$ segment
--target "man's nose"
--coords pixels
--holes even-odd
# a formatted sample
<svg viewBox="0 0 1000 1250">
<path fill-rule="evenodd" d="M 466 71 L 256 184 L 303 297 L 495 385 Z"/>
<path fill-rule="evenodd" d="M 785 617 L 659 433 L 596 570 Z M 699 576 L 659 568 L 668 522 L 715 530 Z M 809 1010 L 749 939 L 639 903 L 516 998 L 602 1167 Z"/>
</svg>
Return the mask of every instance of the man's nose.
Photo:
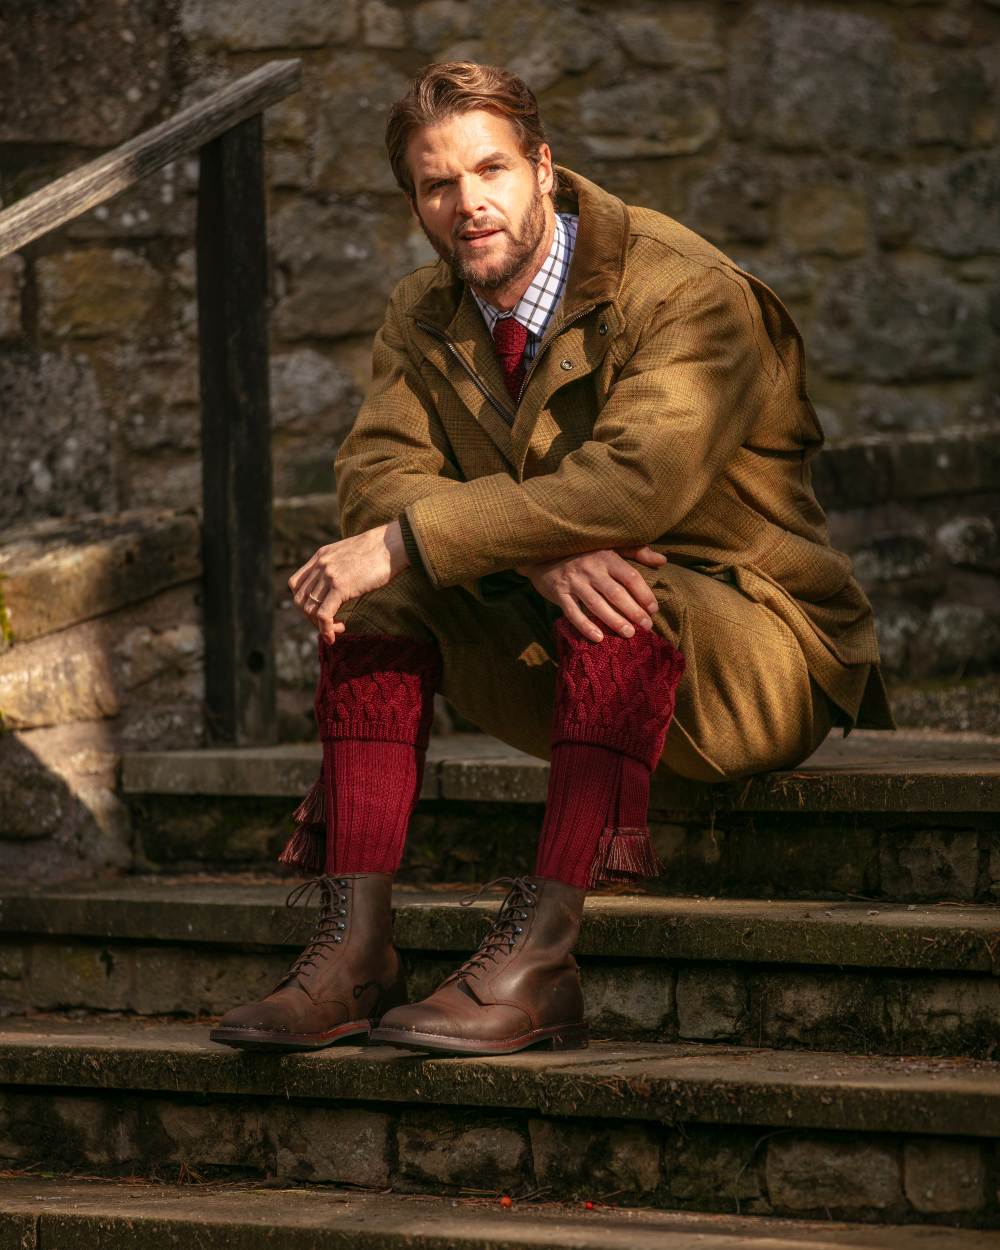
<svg viewBox="0 0 1000 1250">
<path fill-rule="evenodd" d="M 472 217 L 481 212 L 484 207 L 482 193 L 482 184 L 480 179 L 473 177 L 459 179 L 457 186 L 457 198 L 456 207 L 458 212 L 464 217 Z"/>
</svg>

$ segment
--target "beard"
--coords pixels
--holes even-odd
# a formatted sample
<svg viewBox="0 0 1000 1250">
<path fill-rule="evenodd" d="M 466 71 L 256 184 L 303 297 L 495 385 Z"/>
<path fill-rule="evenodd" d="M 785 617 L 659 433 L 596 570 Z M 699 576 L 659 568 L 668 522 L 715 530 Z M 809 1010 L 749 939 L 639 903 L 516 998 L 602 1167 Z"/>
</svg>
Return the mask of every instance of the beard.
<svg viewBox="0 0 1000 1250">
<path fill-rule="evenodd" d="M 485 290 L 499 290 L 523 274 L 532 265 L 545 233 L 546 224 L 542 192 L 535 184 L 532 197 L 514 231 L 505 221 L 485 216 L 461 222 L 454 228 L 450 245 L 430 232 L 421 217 L 420 223 L 425 235 L 438 254 L 451 268 L 457 280 Z M 500 230 L 506 245 L 500 255 L 493 258 L 463 257 L 459 254 L 459 234 L 467 230 Z"/>
</svg>

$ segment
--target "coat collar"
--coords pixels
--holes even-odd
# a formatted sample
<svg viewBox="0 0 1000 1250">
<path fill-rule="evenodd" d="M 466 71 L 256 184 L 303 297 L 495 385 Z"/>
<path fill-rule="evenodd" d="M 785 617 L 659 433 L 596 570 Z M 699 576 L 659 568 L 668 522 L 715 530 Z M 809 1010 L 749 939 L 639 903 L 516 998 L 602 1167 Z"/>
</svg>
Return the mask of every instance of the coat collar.
<svg viewBox="0 0 1000 1250">
<path fill-rule="evenodd" d="M 569 317 L 587 306 L 615 299 L 622 284 L 628 233 L 628 210 L 621 200 L 571 170 L 556 165 L 558 177 L 557 210 L 578 213 L 581 220 L 562 305 L 563 317 Z M 438 265 L 430 284 L 410 310 L 414 319 L 428 322 L 453 336 L 470 309 L 483 321 L 480 313 L 464 284 L 454 279 L 449 267 L 442 261 Z"/>
</svg>

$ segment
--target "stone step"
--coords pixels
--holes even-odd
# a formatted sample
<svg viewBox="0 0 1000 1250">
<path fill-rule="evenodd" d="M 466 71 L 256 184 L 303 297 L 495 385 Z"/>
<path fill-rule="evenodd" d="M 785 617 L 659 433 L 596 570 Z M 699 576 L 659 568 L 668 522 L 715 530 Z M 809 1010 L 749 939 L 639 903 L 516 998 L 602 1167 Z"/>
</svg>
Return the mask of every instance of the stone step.
<svg viewBox="0 0 1000 1250">
<path fill-rule="evenodd" d="M 846 739 L 832 737 L 800 768 L 712 788 L 658 775 L 651 791 L 651 829 L 666 872 L 647 888 L 678 894 L 776 898 L 864 898 L 902 902 L 962 901 L 990 903 L 1000 899 L 1000 739 L 971 734 L 909 731 L 888 735 L 857 730 Z M 122 784 L 131 799 L 139 862 L 146 870 L 276 869 L 276 858 L 290 830 L 289 811 L 315 780 L 320 756 L 315 744 L 272 748 L 149 753 L 125 756 Z M 547 785 L 547 764 L 480 734 L 446 736 L 432 741 L 421 800 L 414 813 L 402 876 L 408 880 L 480 880 L 530 868 Z"/>
<path fill-rule="evenodd" d="M 996 1238 L 985 1232 L 922 1225 L 881 1227 L 812 1221 L 696 1214 L 635 1208 L 608 1208 L 598 1202 L 590 1209 L 534 1199 L 515 1201 L 510 1208 L 500 1208 L 496 1199 L 388 1195 L 298 1185 L 280 1189 L 254 1182 L 221 1182 L 192 1185 L 34 1179 L 6 1179 L 0 1199 L 0 1250 L 39 1250 L 57 1244 L 79 1250 L 172 1250 L 198 1236 L 197 1245 L 242 1250 L 281 1245 L 282 1250 L 315 1250 L 319 1233 L 327 1250 L 550 1250 L 896 1250 L 904 1239 L 923 1250 L 994 1250 Z"/>
<path fill-rule="evenodd" d="M 971 906 L 723 900 L 591 894 L 577 947 L 591 1025 L 598 1037 L 658 1041 L 719 1040 L 771 1046 L 990 1057 L 1000 1036 L 1000 907 Z M 185 876 L 140 878 L 0 893 L 0 1008 L 9 1011 L 87 1009 L 155 1014 L 216 1014 L 265 994 L 309 936 L 317 911 L 283 906 L 289 884 L 250 878 L 195 879 Z M 463 907 L 464 887 L 418 888 L 399 884 L 394 897 L 394 936 L 404 955 L 411 998 L 427 994 L 483 938 L 502 892 Z"/>
<path fill-rule="evenodd" d="M 329 1182 L 419 1192 L 538 1192 L 557 1200 L 588 1197 L 619 1203 L 758 1214 L 908 1223 L 941 1220 L 985 1228 L 1000 1224 L 997 1190 L 1000 1064 L 963 1060 L 895 1059 L 695 1045 L 596 1044 L 577 1052 L 528 1052 L 496 1059 L 429 1059 L 383 1046 L 332 1048 L 306 1055 L 260 1055 L 235 1053 L 208 1043 L 205 1025 L 40 1018 L 7 1023 L 0 1033 L 1 1157 L 15 1165 L 45 1160 L 47 1167 L 144 1174 L 181 1162 L 199 1174 Z"/>
<path fill-rule="evenodd" d="M 185 1244 L 247 1250 L 280 1245 L 283 1250 L 316 1250 L 318 1233 L 328 1250 L 581 1250 L 895 1250 L 906 1241 L 922 1250 L 994 1250 L 996 1237 L 984 1232 L 922 1225 L 875 1227 L 842 1223 L 696 1214 L 643 1209 L 570 1206 L 534 1199 L 515 1201 L 510 1208 L 499 1208 L 496 1199 L 390 1195 L 297 1186 L 279 1189 L 252 1182 L 216 1182 L 194 1186 L 31 1178 L 6 1180 L 0 1197 L 0 1250 L 40 1250 L 57 1244 L 79 1250 L 173 1250 Z"/>
</svg>

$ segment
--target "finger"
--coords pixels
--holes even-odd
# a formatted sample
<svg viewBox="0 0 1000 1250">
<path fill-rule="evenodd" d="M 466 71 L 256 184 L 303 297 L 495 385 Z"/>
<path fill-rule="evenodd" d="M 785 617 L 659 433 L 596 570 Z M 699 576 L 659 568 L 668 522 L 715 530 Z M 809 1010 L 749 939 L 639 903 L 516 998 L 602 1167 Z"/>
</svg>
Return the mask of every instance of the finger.
<svg viewBox="0 0 1000 1250">
<path fill-rule="evenodd" d="M 658 602 L 655 595 L 646 583 L 641 574 L 626 564 L 609 571 L 623 586 L 631 599 L 646 617 L 656 613 L 659 609 Z M 644 628 L 651 628 L 652 622 L 647 619 L 643 622 L 637 621 L 634 615 L 629 614 L 631 619 Z"/>
<path fill-rule="evenodd" d="M 583 611 L 577 601 L 569 593 L 559 596 L 559 604 L 562 608 L 565 617 L 578 631 L 582 636 L 596 642 L 603 641 L 603 633 Z"/>
<path fill-rule="evenodd" d="M 594 583 L 594 588 L 617 613 L 633 626 L 648 630 L 652 627 L 652 622 L 643 604 L 648 594 L 645 584 L 635 571 L 628 570 L 628 574 L 621 576 L 616 581 L 612 574 Z M 637 577 L 641 586 L 641 590 L 637 590 L 634 584 L 622 585 L 626 578 Z"/>
<path fill-rule="evenodd" d="M 323 601 L 330 590 L 325 576 L 320 569 L 315 568 L 311 575 L 302 579 L 293 595 L 294 603 L 310 616 L 312 612 L 311 603 L 318 607 Z"/>
<path fill-rule="evenodd" d="M 335 617 L 342 604 L 342 597 L 339 591 L 333 588 L 326 596 L 315 614 L 314 621 L 321 636 L 328 642 L 335 641 L 337 631 Z"/>
<path fill-rule="evenodd" d="M 315 555 L 301 567 L 294 572 L 288 580 L 288 585 L 290 590 L 294 595 L 304 577 L 312 571 L 315 567 Z"/>
<path fill-rule="evenodd" d="M 632 558 L 651 567 L 661 567 L 669 561 L 665 554 L 656 551 L 651 547 L 647 545 L 635 548 L 635 554 Z"/>
<path fill-rule="evenodd" d="M 634 636 L 635 626 L 610 603 L 598 589 L 589 586 L 585 591 L 580 592 L 578 596 L 584 608 L 595 619 L 599 626 L 604 625 L 625 637 Z"/>
</svg>

